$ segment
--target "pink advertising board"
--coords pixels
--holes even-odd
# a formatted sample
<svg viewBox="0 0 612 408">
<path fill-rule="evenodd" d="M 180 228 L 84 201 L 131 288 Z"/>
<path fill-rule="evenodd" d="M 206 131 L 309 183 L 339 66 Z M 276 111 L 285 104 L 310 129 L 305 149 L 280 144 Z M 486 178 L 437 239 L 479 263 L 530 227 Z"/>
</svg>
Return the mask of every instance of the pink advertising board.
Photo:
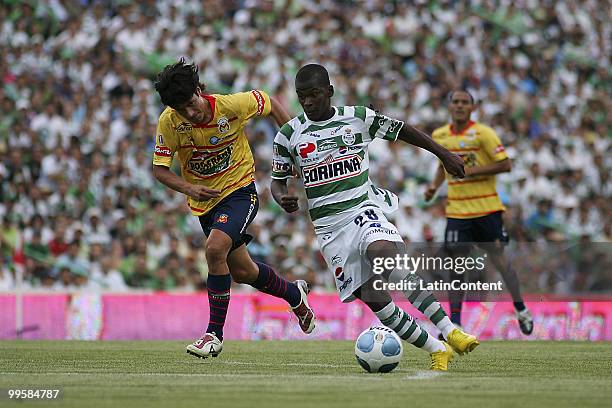
<svg viewBox="0 0 612 408">
<path fill-rule="evenodd" d="M 148 294 L 80 294 L 27 294 L 23 296 L 23 331 L 20 338 L 35 339 L 167 340 L 174 339 L 190 340 L 201 336 L 208 319 L 208 302 L 206 294 L 186 294 L 152 293 Z M 283 301 L 262 294 L 240 293 L 232 295 L 224 334 L 226 339 L 258 340 L 264 339 L 354 339 L 364 329 L 371 325 L 380 324 L 373 314 L 359 302 L 342 304 L 335 294 L 310 294 L 310 302 L 317 315 L 317 329 L 308 337 L 300 331 L 294 316 Z M 535 322 L 535 332 L 527 338 L 521 334 L 515 320 L 512 302 L 487 303 L 475 302 L 464 304 L 463 324 L 465 328 L 482 339 L 575 340 L 612 340 L 612 299 L 608 301 L 579 301 L 529 302 Z M 19 338 L 16 326 L 16 305 L 15 294 L 0 294 L 0 339 L 12 339 Z M 408 302 L 398 304 L 412 314 L 433 333 L 438 333 Z"/>
</svg>

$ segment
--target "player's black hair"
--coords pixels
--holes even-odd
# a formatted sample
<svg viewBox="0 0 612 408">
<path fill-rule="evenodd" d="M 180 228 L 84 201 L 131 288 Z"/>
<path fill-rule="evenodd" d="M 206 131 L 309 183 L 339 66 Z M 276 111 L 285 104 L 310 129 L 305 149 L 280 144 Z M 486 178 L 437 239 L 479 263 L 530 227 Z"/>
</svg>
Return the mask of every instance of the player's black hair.
<svg viewBox="0 0 612 408">
<path fill-rule="evenodd" d="M 163 104 L 175 108 L 186 103 L 195 93 L 199 86 L 202 91 L 205 87 L 199 83 L 198 67 L 194 64 L 187 64 L 183 57 L 177 63 L 168 65 L 157 75 L 154 86 L 160 97 Z"/>
<path fill-rule="evenodd" d="M 324 88 L 330 86 L 330 81 L 328 72 L 324 66 L 317 64 L 308 64 L 299 69 L 296 75 L 296 83 L 313 83 L 320 87 Z"/>
<path fill-rule="evenodd" d="M 472 106 L 473 105 L 475 104 L 475 100 L 472 94 L 466 89 L 460 88 L 462 89 L 457 89 L 450 92 L 449 97 L 449 102 L 451 102 L 453 97 L 455 93 L 459 92 L 463 92 L 469 95 Z"/>
</svg>

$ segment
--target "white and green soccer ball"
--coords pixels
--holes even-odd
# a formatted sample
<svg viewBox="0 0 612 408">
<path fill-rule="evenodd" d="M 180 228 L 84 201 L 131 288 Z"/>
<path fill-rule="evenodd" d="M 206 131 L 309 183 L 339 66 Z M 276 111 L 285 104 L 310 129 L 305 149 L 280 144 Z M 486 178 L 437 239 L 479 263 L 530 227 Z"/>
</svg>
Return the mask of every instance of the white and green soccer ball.
<svg viewBox="0 0 612 408">
<path fill-rule="evenodd" d="M 401 340 L 397 334 L 389 328 L 376 326 L 377 327 L 371 327 L 365 330 L 358 336 L 355 346 L 355 355 L 360 366 L 367 371 L 371 373 L 383 372 L 384 373 L 389 372 L 396 368 L 401 360 L 403 353 L 403 348 Z"/>
</svg>

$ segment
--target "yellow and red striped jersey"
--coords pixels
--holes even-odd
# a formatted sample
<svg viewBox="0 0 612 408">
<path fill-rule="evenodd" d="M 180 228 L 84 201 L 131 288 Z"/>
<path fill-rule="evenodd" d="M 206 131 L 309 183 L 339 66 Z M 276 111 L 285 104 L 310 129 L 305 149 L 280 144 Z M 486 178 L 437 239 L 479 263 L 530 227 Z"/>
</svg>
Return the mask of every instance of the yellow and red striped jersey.
<svg viewBox="0 0 612 408">
<path fill-rule="evenodd" d="M 455 132 L 451 124 L 442 127 L 435 130 L 432 135 L 433 139 L 447 149 L 463 158 L 465 167 L 482 166 L 507 159 L 509 159 L 499 138 L 493 129 L 480 123 L 470 121 L 467 127 L 459 133 Z M 495 175 L 475 176 L 458 179 L 446 173 L 446 179 L 448 183 L 448 200 L 446 210 L 446 217 L 464 219 L 480 217 L 496 212 L 505 210 L 496 190 L 496 180 Z"/>
<path fill-rule="evenodd" d="M 214 116 L 207 124 L 192 124 L 169 106 L 161 113 L 158 124 L 153 164 L 170 167 L 176 152 L 181 165 L 182 175 L 186 181 L 222 191 L 219 197 L 205 201 L 197 201 L 188 196 L 188 204 L 193 214 L 197 216 L 205 214 L 223 199 L 236 190 L 249 184 L 254 180 L 254 160 L 244 129 L 249 119 L 259 116 L 267 116 L 271 111 L 271 104 L 269 96 L 264 91 L 254 90 L 253 91 L 224 95 L 205 95 L 211 106 Z"/>
</svg>

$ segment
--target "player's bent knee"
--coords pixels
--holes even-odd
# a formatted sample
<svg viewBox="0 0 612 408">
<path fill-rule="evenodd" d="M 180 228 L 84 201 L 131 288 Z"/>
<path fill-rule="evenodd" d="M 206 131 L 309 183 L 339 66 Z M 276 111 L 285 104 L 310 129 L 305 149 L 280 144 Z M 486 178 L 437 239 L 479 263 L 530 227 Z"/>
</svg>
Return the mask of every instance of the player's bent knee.
<svg viewBox="0 0 612 408">
<path fill-rule="evenodd" d="M 230 247 L 222 242 L 215 242 L 209 239 L 206 243 L 205 248 L 205 253 L 208 264 L 215 264 L 219 263 L 226 262 Z"/>
</svg>

